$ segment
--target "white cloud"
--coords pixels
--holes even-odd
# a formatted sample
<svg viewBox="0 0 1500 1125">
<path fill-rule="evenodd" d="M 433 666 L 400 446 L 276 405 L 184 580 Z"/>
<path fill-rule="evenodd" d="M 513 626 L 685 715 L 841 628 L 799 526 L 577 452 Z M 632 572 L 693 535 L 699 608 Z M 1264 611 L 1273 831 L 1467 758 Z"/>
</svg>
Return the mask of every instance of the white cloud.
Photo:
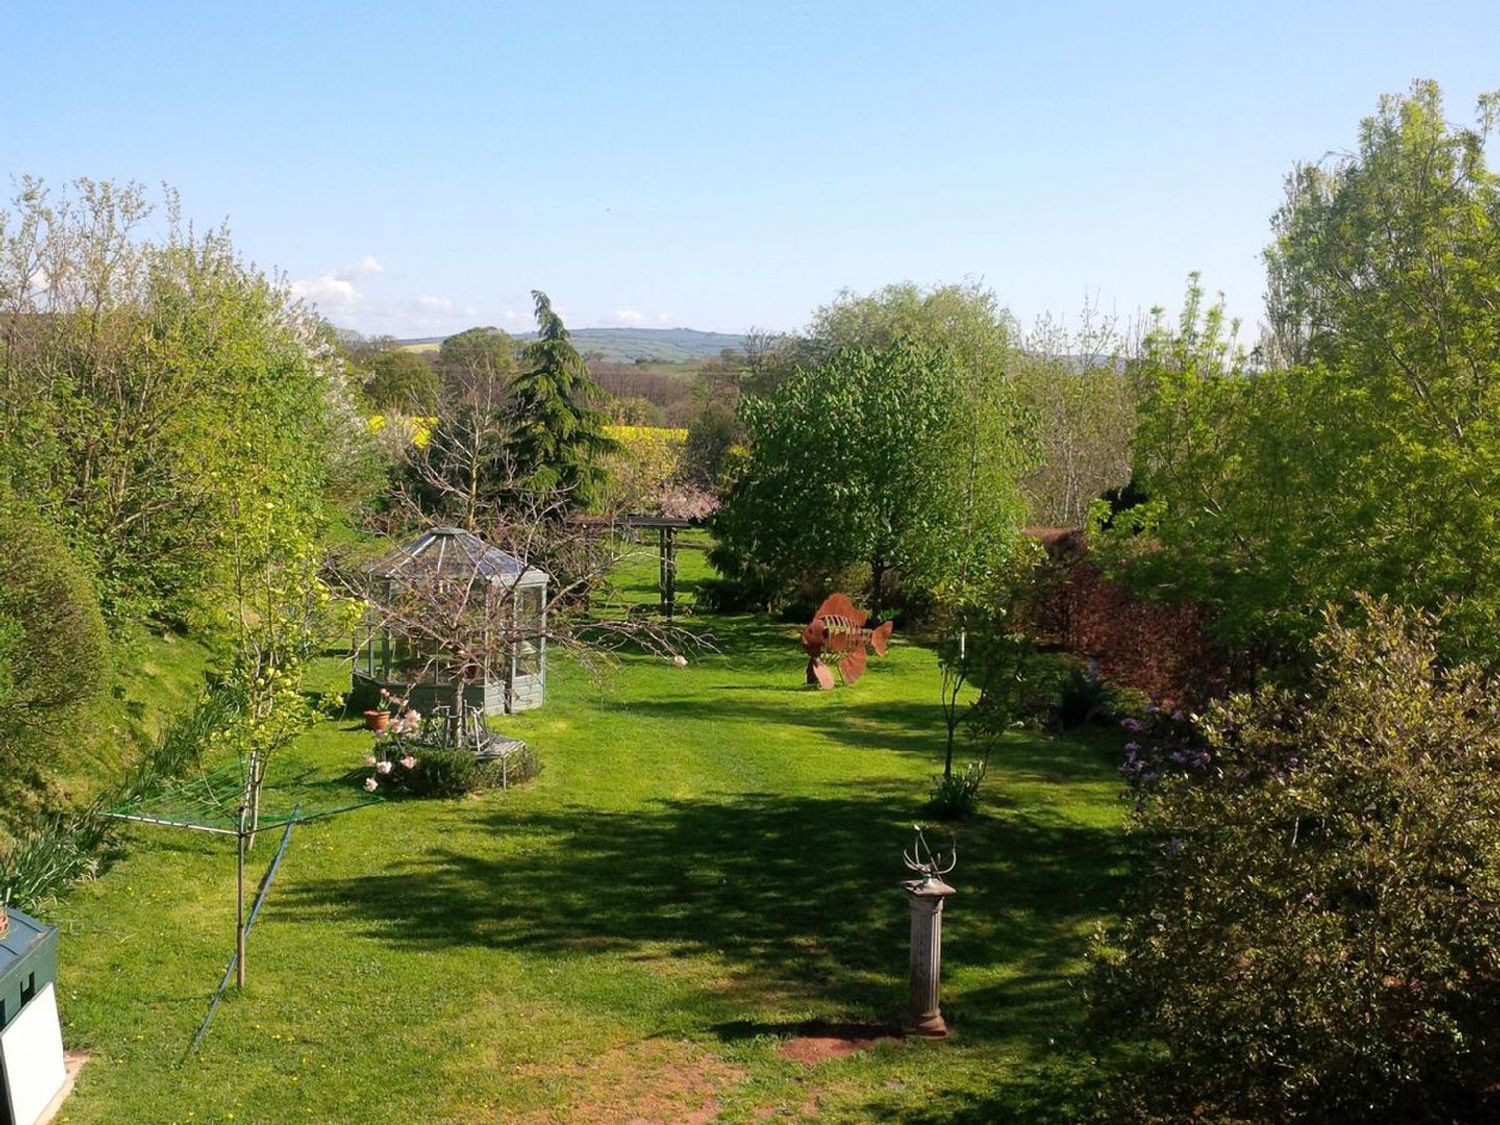
<svg viewBox="0 0 1500 1125">
<path fill-rule="evenodd" d="M 335 274 L 329 273 L 314 278 L 295 280 L 290 283 L 291 293 L 296 297 L 316 305 L 325 312 L 336 310 L 349 311 L 360 305 L 365 299 L 352 282 Z"/>
<path fill-rule="evenodd" d="M 354 263 L 330 271 L 316 277 L 293 280 L 290 285 L 291 292 L 296 297 L 316 305 L 326 314 L 347 313 L 365 304 L 365 296 L 355 284 L 358 279 L 376 276 L 384 272 L 384 266 L 373 254 L 366 254 Z"/>
<path fill-rule="evenodd" d="M 673 319 L 671 315 L 664 312 L 662 312 L 657 314 L 656 318 L 657 322 L 663 325 L 670 325 Z"/>
<path fill-rule="evenodd" d="M 490 323 L 494 313 L 486 313 L 457 297 L 435 294 L 403 294 L 389 291 L 397 288 L 383 263 L 371 253 L 356 260 L 311 277 L 295 279 L 288 284 L 293 296 L 317 308 L 318 313 L 342 327 L 351 328 L 369 336 L 392 335 L 401 338 L 449 335 L 478 323 Z M 508 308 L 500 322 L 517 332 L 529 322 L 529 316 Z"/>
<path fill-rule="evenodd" d="M 447 335 L 472 325 L 472 310 L 459 305 L 453 298 L 439 295 L 426 295 L 413 298 L 392 298 L 373 302 L 366 319 L 379 327 L 379 331 L 402 337 Z"/>
<path fill-rule="evenodd" d="M 384 272 L 384 265 L 373 255 L 367 254 L 341 272 L 340 276 L 353 277 L 378 275 Z"/>
<path fill-rule="evenodd" d="M 639 325 L 647 319 L 642 312 L 632 309 L 615 310 L 612 320 L 618 324 L 632 326 Z"/>
</svg>

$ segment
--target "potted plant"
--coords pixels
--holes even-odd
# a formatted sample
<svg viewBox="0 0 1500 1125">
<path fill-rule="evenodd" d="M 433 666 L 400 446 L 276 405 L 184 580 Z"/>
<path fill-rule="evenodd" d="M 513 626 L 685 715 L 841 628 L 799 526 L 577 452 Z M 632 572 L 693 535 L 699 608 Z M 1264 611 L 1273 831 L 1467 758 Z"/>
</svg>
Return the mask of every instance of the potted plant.
<svg viewBox="0 0 1500 1125">
<path fill-rule="evenodd" d="M 385 687 L 380 690 L 380 697 L 376 708 L 365 710 L 363 714 L 366 728 L 379 733 L 386 731 L 390 725 L 393 709 L 399 714 L 406 709 L 407 699 L 393 696 Z"/>
</svg>

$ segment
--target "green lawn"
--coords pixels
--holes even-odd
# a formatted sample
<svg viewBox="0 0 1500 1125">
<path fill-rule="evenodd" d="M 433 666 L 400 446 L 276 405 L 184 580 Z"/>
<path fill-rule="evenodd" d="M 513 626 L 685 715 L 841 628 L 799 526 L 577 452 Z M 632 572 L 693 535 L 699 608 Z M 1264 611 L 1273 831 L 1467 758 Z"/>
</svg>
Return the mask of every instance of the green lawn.
<svg viewBox="0 0 1500 1125">
<path fill-rule="evenodd" d="M 52 912 L 63 931 L 61 996 L 68 1044 L 94 1052 L 62 1119 L 73 1122 L 488 1121 L 1066 1121 L 1088 1096 L 1090 1064 L 1074 1038 L 1082 1006 L 1077 985 L 1087 933 L 1118 892 L 1120 813 L 1110 739 L 1011 738 L 991 769 L 986 814 L 958 828 L 959 861 L 946 923 L 945 1011 L 956 1034 L 946 1043 L 892 1042 L 855 1056 L 806 1065 L 777 1051 L 804 1021 L 894 1023 L 904 1005 L 907 921 L 900 858 L 941 752 L 935 657 L 901 642 L 852 689 L 805 691 L 795 628 L 752 618 L 700 618 L 721 650 L 681 670 L 657 659 L 627 658 L 602 685 L 554 663 L 547 708 L 506 723 L 540 750 L 546 771 L 531 787 L 462 801 L 393 801 L 299 828 L 250 946 L 248 990 L 227 997 L 199 1054 L 183 1057 L 233 942 L 233 854 L 226 841 L 162 829 L 132 829 L 124 857 Z M 325 722 L 286 761 L 304 785 L 342 798 L 337 779 L 366 753 L 368 738 L 349 722 Z M 684 583 L 702 573 L 701 555 L 683 552 Z M 274 837 L 256 850 L 257 871 L 271 858 Z"/>
</svg>

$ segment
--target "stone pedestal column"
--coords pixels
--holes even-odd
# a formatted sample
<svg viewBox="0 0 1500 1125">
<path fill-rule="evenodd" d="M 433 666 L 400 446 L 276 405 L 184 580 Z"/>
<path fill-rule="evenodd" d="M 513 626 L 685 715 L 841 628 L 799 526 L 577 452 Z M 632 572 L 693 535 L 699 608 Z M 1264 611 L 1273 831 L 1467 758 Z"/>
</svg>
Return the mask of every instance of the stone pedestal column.
<svg viewBox="0 0 1500 1125">
<path fill-rule="evenodd" d="M 909 897 L 911 924 L 910 983 L 910 1010 L 904 1027 L 908 1034 L 928 1038 L 943 1038 L 948 1032 L 939 1008 L 939 990 L 941 959 L 941 926 L 944 901 L 955 890 L 940 878 L 933 876 L 902 883 Z"/>
</svg>

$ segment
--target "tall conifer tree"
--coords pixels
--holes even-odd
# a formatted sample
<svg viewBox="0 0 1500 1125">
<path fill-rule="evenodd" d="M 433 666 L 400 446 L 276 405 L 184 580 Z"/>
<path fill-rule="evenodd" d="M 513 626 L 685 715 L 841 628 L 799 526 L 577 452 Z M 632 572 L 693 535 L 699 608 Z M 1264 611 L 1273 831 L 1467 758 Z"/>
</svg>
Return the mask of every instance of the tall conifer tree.
<svg viewBox="0 0 1500 1125">
<path fill-rule="evenodd" d="M 513 386 L 515 418 L 513 453 L 519 475 L 537 488 L 566 492 L 569 508 L 584 509 L 597 502 L 606 474 L 602 456 L 612 451 L 615 444 L 603 431 L 608 419 L 595 405 L 603 393 L 590 376 L 585 362 L 570 340 L 570 334 L 545 293 L 533 290 L 538 336 L 525 347 L 522 370 Z"/>
</svg>

